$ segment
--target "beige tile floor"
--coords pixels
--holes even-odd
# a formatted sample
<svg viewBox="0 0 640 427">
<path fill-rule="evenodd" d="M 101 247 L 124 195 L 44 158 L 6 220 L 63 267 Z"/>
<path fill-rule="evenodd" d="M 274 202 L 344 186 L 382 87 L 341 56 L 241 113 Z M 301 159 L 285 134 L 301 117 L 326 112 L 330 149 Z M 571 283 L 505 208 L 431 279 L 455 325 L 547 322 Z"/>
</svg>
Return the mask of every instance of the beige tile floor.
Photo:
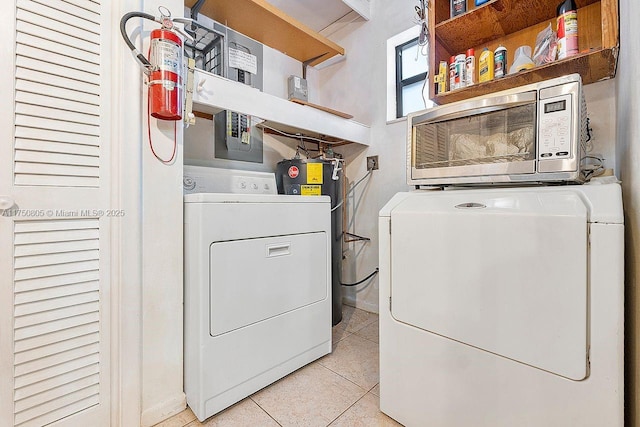
<svg viewBox="0 0 640 427">
<path fill-rule="evenodd" d="M 327 427 L 389 427 L 401 425 L 379 411 L 379 370 L 378 315 L 344 305 L 343 310 L 343 321 L 333 328 L 333 349 L 332 353 L 300 369 L 201 423 L 189 408 L 177 415 L 155 426 L 157 427 L 195 427 L 199 426 L 244 427 Z"/>
</svg>

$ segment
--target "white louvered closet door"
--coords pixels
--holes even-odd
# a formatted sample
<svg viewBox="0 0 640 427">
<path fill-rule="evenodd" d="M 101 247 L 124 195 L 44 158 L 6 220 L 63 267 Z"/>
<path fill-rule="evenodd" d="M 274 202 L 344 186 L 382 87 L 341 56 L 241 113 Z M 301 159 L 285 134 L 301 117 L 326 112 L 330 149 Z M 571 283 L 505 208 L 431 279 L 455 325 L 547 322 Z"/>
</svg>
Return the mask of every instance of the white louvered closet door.
<svg viewBox="0 0 640 427">
<path fill-rule="evenodd" d="M 109 0 L 2 0 L 0 4 L 0 204 L 15 204 L 0 215 L 0 426 L 108 426 L 110 411 L 109 306 L 110 224 L 117 219 L 108 216 L 110 207 L 110 63 L 112 30 Z"/>
</svg>

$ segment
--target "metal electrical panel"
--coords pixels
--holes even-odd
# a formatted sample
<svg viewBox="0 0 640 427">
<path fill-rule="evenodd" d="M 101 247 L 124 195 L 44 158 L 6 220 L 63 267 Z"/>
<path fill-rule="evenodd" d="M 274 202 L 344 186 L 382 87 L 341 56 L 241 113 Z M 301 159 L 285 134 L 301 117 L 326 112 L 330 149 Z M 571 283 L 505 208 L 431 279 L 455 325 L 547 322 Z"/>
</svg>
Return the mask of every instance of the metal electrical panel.
<svg viewBox="0 0 640 427">
<path fill-rule="evenodd" d="M 195 40 L 185 42 L 185 52 L 187 56 L 196 59 L 196 67 L 247 85 L 260 90 L 263 88 L 263 45 L 260 43 L 205 17 L 200 18 L 205 24 L 197 23 L 193 25 L 190 32 Z M 263 142 L 262 131 L 254 126 L 257 119 L 240 112 L 222 111 L 214 116 L 214 158 L 263 163 Z"/>
</svg>

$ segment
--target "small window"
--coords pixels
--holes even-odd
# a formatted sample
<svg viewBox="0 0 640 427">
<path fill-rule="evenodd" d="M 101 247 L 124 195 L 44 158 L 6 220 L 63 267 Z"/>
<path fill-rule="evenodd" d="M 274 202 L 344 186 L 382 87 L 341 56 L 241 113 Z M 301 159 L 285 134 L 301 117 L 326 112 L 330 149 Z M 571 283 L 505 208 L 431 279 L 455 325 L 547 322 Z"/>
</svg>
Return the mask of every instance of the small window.
<svg viewBox="0 0 640 427">
<path fill-rule="evenodd" d="M 396 118 L 403 117 L 412 112 L 420 110 L 425 108 L 425 99 L 429 96 L 425 84 L 427 77 L 427 68 L 428 70 L 427 56 L 422 54 L 417 37 L 396 47 Z M 423 99 L 423 91 L 427 93 Z"/>
<path fill-rule="evenodd" d="M 387 40 L 387 120 L 391 121 L 404 117 L 410 113 L 432 107 L 434 103 L 429 100 L 428 79 L 428 59 L 426 45 L 420 43 L 421 31 L 422 26 L 418 25 Z"/>
</svg>

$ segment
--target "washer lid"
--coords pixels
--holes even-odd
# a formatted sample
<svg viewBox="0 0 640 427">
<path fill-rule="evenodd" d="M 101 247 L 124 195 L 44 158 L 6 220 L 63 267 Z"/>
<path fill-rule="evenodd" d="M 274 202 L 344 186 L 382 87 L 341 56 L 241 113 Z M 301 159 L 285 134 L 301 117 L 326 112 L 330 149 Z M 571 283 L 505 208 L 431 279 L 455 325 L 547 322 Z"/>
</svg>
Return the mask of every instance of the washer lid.
<svg viewBox="0 0 640 427">
<path fill-rule="evenodd" d="M 587 254 L 588 240 L 587 207 L 580 195 L 570 191 L 536 192 L 506 192 L 477 190 L 464 192 L 441 192 L 419 197 L 410 197 L 400 202 L 391 213 L 391 313 L 397 320 L 473 347 L 574 380 L 581 380 L 588 375 L 588 346 L 587 313 L 588 307 Z"/>
</svg>

